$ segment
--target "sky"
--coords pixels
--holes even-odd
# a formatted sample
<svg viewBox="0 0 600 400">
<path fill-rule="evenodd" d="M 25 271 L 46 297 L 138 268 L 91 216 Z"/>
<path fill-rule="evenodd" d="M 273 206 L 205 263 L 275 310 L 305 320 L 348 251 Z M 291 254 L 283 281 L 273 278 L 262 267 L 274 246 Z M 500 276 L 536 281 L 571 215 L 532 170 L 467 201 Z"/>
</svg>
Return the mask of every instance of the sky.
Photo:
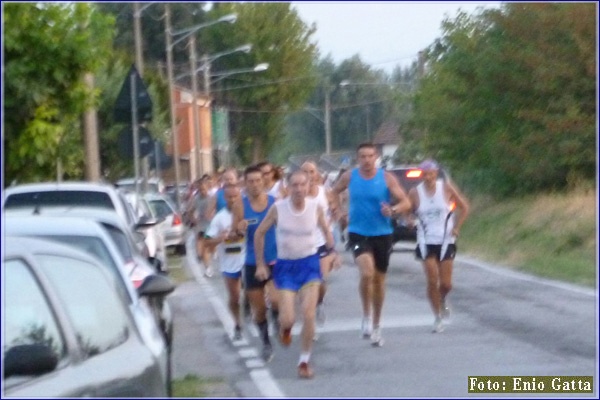
<svg viewBox="0 0 600 400">
<path fill-rule="evenodd" d="M 416 61 L 418 52 L 433 43 L 435 39 L 441 36 L 441 23 L 446 15 L 454 18 L 459 8 L 471 15 L 478 7 L 491 8 L 500 8 L 500 1 L 482 1 L 425 1 L 413 2 L 381 1 L 359 2 L 333 1 L 321 2 L 292 1 L 292 4 L 306 24 L 316 23 L 317 32 L 312 37 L 316 41 L 322 58 L 330 54 L 336 64 L 358 53 L 362 61 L 377 69 L 383 69 L 389 73 L 398 65 L 405 67 Z"/>
</svg>

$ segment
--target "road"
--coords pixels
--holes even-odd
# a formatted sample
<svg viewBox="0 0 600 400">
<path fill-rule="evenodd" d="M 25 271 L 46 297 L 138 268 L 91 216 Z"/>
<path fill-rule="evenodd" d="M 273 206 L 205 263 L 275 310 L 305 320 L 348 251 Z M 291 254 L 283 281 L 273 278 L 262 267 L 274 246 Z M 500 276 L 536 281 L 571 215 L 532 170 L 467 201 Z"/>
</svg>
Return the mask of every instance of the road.
<svg viewBox="0 0 600 400">
<path fill-rule="evenodd" d="M 453 313 L 444 333 L 431 334 L 433 319 L 425 294 L 425 277 L 412 252 L 396 244 L 387 278 L 387 294 L 382 319 L 384 348 L 373 348 L 368 340 L 359 338 L 360 307 L 357 289 L 358 272 L 348 251 L 343 253 L 345 262 L 341 269 L 332 274 L 326 304 L 327 320 L 315 345 L 312 358 L 316 378 L 308 381 L 298 379 L 296 369 L 299 352 L 299 325 L 293 331 L 293 342 L 289 349 L 281 347 L 274 338 L 275 358 L 265 365 L 259 357 L 261 347 L 254 325 L 245 325 L 245 341 L 233 343 L 228 337 L 233 325 L 226 308 L 225 289 L 219 275 L 209 279 L 203 277 L 196 261 L 190 256 L 186 257 L 188 269 L 198 284 L 184 289 L 191 292 L 178 294 L 179 309 L 183 304 L 202 327 L 201 356 L 190 347 L 178 350 L 176 337 L 174 360 L 176 376 L 201 358 L 204 371 L 222 377 L 229 389 L 217 392 L 216 396 L 262 397 L 468 397 L 468 376 L 593 376 L 595 382 L 598 375 L 596 290 L 535 278 L 459 256 L 455 263 L 454 288 L 448 299 Z M 185 327 L 180 324 L 176 328 L 185 336 Z"/>
</svg>

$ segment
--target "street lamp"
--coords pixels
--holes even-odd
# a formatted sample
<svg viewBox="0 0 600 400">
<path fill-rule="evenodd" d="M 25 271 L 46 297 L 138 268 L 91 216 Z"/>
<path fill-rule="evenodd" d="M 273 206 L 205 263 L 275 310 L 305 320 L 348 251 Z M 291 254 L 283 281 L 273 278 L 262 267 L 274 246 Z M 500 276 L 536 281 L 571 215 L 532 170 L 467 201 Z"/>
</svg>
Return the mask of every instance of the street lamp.
<svg viewBox="0 0 600 400">
<path fill-rule="evenodd" d="M 179 187 L 180 176 L 179 153 L 179 143 L 177 135 L 176 116 L 173 81 L 173 62 L 172 51 L 175 45 L 193 34 L 203 28 L 208 27 L 223 22 L 234 23 L 237 18 L 237 14 L 228 14 L 214 21 L 198 25 L 182 30 L 174 32 L 171 31 L 170 7 L 168 3 L 165 3 L 165 33 L 166 39 L 167 67 L 169 91 L 172 141 L 175 175 L 175 186 Z M 179 191 L 176 189 L 176 197 L 178 209 L 181 204 Z M 182 35 L 172 43 L 172 37 Z"/>
<path fill-rule="evenodd" d="M 204 54 L 202 61 L 202 65 L 197 69 L 195 38 L 193 35 L 190 42 L 190 67 L 192 82 L 192 92 L 194 128 L 195 154 L 196 171 L 200 172 L 200 171 L 204 172 L 212 169 L 210 163 L 211 159 L 209 157 L 208 165 L 205 166 L 202 160 L 201 132 L 197 104 L 197 72 L 204 69 L 205 79 L 210 67 L 210 63 L 218 58 L 238 52 L 243 52 L 248 53 L 251 49 L 253 45 L 247 44 L 239 47 L 235 49 L 214 54 L 210 56 Z M 208 99 L 209 96 L 207 91 L 206 98 Z"/>
</svg>

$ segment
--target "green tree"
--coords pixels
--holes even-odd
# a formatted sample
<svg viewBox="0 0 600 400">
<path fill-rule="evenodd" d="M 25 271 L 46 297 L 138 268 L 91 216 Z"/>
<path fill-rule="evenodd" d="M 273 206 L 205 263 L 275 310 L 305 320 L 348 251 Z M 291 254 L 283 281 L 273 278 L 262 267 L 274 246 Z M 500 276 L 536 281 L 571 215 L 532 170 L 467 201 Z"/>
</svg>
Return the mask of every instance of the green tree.
<svg viewBox="0 0 600 400">
<path fill-rule="evenodd" d="M 122 131 L 126 129 L 128 124 L 114 123 L 114 108 L 118 94 L 124 82 L 128 77 L 129 70 L 133 62 L 131 53 L 124 53 L 117 50 L 111 57 L 109 62 L 99 70 L 96 79 L 96 84 L 100 94 L 100 102 L 98 108 L 98 119 L 100 143 L 100 156 L 103 169 L 102 174 L 108 181 L 114 181 L 125 176 L 133 176 L 134 167 L 133 158 L 123 156 L 119 148 L 119 137 Z M 170 128 L 170 112 L 168 94 L 168 86 L 164 79 L 155 70 L 149 69 L 144 72 L 143 80 L 147 88 L 153 103 L 153 120 L 145 126 L 155 140 L 166 143 L 167 139 L 165 134 Z"/>
<path fill-rule="evenodd" d="M 457 174 L 467 176 L 477 188 L 503 194 L 516 193 L 567 187 L 574 177 L 593 177 L 595 173 L 595 50 L 595 27 L 594 4 L 510 3 L 497 10 L 483 11 L 472 17 L 460 12 L 455 19 L 443 21 L 443 36 L 428 49 L 428 72 L 421 82 L 415 103 L 415 127 L 422 130 L 425 151 L 450 165 Z"/>
<path fill-rule="evenodd" d="M 95 72 L 110 51 L 113 19 L 105 16 L 87 3 L 11 3 L 3 5 L 4 41 L 4 124 L 5 182 L 23 182 L 55 179 L 57 161 L 61 159 L 66 176 L 74 178 L 82 178 L 83 150 L 80 118 L 85 109 L 97 101 L 97 92 L 91 93 L 83 82 L 83 75 L 87 72 Z"/>
<path fill-rule="evenodd" d="M 316 57 L 316 46 L 310 41 L 315 28 L 306 25 L 289 3 L 218 3 L 208 15 L 211 20 L 234 11 L 239 17 L 234 25 L 221 24 L 201 31 L 201 54 L 212 54 L 234 48 L 250 42 L 253 46 L 251 53 L 219 58 L 212 66 L 212 71 L 216 74 L 221 71 L 250 68 L 259 63 L 269 63 L 269 69 L 260 73 L 241 74 L 221 79 L 211 92 L 215 97 L 215 105 L 221 104 L 231 107 L 230 117 L 232 138 L 238 145 L 238 152 L 244 162 L 250 162 L 262 159 L 281 143 L 286 110 L 295 109 L 304 104 L 313 86 L 312 69 L 313 61 Z"/>
</svg>

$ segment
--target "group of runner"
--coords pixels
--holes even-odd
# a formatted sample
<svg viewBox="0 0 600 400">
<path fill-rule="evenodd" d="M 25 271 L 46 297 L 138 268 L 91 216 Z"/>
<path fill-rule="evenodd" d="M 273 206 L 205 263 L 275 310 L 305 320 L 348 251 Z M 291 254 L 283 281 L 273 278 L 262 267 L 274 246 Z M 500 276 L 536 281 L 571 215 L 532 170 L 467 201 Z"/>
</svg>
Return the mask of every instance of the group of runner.
<svg viewBox="0 0 600 400">
<path fill-rule="evenodd" d="M 224 172 L 222 186 L 215 195 L 196 202 L 208 221 L 197 230 L 202 247 L 217 248 L 217 259 L 229 293 L 229 307 L 235 323 L 233 340 L 242 340 L 240 297 L 242 284 L 263 344 L 262 357 L 267 362 L 273 357 L 273 347 L 270 340 L 268 310 L 280 343 L 287 348 L 292 342 L 292 328 L 296 319 L 296 301 L 298 297 L 302 324 L 300 336 L 301 350 L 297 366 L 299 378 L 312 378 L 314 374 L 310 360 L 317 322 L 323 323 L 325 318 L 324 305 L 327 278 L 333 269 L 342 265 L 336 251 L 332 226 L 347 223 L 348 241 L 347 246 L 352 252 L 360 273 L 359 291 L 362 307 L 361 337 L 369 339 L 375 348 L 383 345 L 381 318 L 385 294 L 385 280 L 393 244 L 391 218 L 397 214 L 414 213 L 419 220 L 417 257 L 422 260 L 427 279 L 427 294 L 435 317 L 433 332 L 442 332 L 444 319 L 450 313 L 445 299 L 451 288 L 452 264 L 456 251 L 455 240 L 468 213 L 469 206 L 465 198 L 451 182 L 437 179 L 438 165 L 433 159 L 421 163 L 424 181 L 407 194 L 392 174 L 376 167 L 378 152 L 374 145 L 366 142 L 357 148 L 357 167 L 340 174 L 330 191 L 324 186 L 315 162 L 307 162 L 289 175 L 286 182 L 274 178 L 275 167 L 267 161 L 247 168 L 243 173 L 244 189 L 239 186 L 235 169 Z M 212 275 L 209 257 L 204 256 L 205 275 Z M 347 221 L 341 198 L 344 193 L 348 198 Z M 208 220 L 212 209 L 217 214 Z"/>
</svg>

